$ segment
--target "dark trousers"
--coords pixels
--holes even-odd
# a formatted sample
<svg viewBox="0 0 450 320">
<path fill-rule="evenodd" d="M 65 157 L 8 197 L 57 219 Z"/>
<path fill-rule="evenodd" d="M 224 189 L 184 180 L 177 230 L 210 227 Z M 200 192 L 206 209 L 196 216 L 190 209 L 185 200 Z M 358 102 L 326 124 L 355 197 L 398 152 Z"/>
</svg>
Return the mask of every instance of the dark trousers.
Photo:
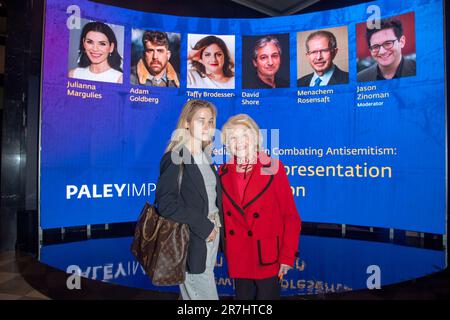
<svg viewBox="0 0 450 320">
<path fill-rule="evenodd" d="M 277 276 L 269 278 L 256 280 L 254 279 L 235 279 L 235 300 L 276 300 L 280 299 L 280 288 Z"/>
</svg>

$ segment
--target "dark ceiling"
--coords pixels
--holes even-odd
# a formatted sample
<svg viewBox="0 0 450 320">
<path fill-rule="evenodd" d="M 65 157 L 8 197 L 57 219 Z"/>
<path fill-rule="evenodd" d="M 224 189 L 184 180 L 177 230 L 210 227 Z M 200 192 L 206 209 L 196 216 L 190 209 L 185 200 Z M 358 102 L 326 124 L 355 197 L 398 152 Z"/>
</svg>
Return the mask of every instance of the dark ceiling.
<svg viewBox="0 0 450 320">
<path fill-rule="evenodd" d="M 160 1 L 148 0 L 90 0 L 92 1 L 135 10 L 174 15 L 187 16 L 225 18 L 255 18 L 296 14 L 322 10 L 328 10 L 360 3 L 369 2 L 368 0 L 263 0 L 166 0 Z"/>
<path fill-rule="evenodd" d="M 319 2 L 321 0 L 279 0 L 275 1 L 267 0 L 231 0 L 234 2 L 245 6 L 262 13 L 272 16 L 289 15 L 297 13 L 302 10 L 314 4 Z"/>
</svg>

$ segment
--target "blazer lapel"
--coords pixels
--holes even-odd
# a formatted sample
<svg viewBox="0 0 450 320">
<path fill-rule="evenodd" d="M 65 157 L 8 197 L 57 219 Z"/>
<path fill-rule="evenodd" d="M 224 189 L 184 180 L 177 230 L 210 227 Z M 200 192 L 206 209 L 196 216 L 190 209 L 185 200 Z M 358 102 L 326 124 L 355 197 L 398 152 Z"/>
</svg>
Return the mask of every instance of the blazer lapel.
<svg viewBox="0 0 450 320">
<path fill-rule="evenodd" d="M 204 201 L 207 203 L 208 202 L 208 198 L 206 189 L 202 174 L 201 174 L 200 170 L 195 162 L 193 157 L 186 148 L 183 148 L 183 152 L 187 152 L 190 157 L 190 164 L 184 164 L 185 166 L 185 171 L 190 179 L 191 180 Z"/>
<path fill-rule="evenodd" d="M 211 167 L 212 171 L 213 171 L 216 178 L 216 189 L 218 202 L 217 204 L 218 206 L 221 205 L 221 201 L 222 189 L 220 181 L 220 178 L 217 171 L 215 166 L 212 163 Z"/>
<path fill-rule="evenodd" d="M 240 198 L 237 189 L 235 185 L 236 177 L 235 164 L 226 164 L 222 171 L 220 177 L 222 189 L 223 193 L 229 200 L 233 206 L 240 214 L 236 215 L 238 221 L 246 227 L 248 227 L 248 225 L 243 208 L 240 205 Z"/>
<path fill-rule="evenodd" d="M 224 226 L 223 214 L 222 195 L 222 187 L 219 175 L 214 165 L 211 165 L 211 169 L 212 169 L 215 175 L 216 179 L 216 192 L 217 196 L 216 201 L 216 205 L 219 210 L 219 215 L 222 227 L 223 226 Z"/>
<path fill-rule="evenodd" d="M 259 161 L 258 161 L 256 165 L 253 167 L 250 179 L 245 190 L 244 197 L 242 204 L 244 210 L 254 202 L 260 198 L 268 188 L 272 182 L 274 177 L 273 175 L 262 174 L 263 167 Z"/>
</svg>

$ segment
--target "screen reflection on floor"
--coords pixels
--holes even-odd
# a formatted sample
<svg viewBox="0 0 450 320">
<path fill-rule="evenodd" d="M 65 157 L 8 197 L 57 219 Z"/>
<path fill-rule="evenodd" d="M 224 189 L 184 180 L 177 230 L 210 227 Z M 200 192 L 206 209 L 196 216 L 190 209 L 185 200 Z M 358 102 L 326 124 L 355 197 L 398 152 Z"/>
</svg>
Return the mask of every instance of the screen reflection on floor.
<svg viewBox="0 0 450 320">
<path fill-rule="evenodd" d="M 392 284 L 409 280 L 427 275 L 445 269 L 445 251 L 432 250 L 385 243 L 327 237 L 309 236 L 303 235 L 300 240 L 299 254 L 294 267 L 284 278 L 281 282 L 283 296 L 328 294 L 363 289 L 376 285 L 378 280 L 381 287 Z M 130 251 L 132 236 L 123 238 L 101 239 L 44 246 L 40 250 L 40 262 L 64 271 L 80 269 L 83 277 L 104 282 L 125 286 L 163 292 L 178 292 L 178 286 L 154 286 Z M 215 270 L 216 281 L 220 296 L 234 296 L 233 281 L 228 277 L 226 260 L 223 255 L 219 253 Z"/>
</svg>

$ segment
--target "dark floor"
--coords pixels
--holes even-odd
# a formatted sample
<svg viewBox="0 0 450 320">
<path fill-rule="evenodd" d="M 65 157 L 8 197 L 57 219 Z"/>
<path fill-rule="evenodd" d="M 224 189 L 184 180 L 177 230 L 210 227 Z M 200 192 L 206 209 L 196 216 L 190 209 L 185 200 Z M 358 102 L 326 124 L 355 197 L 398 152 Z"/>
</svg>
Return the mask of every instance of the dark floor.
<svg viewBox="0 0 450 320">
<path fill-rule="evenodd" d="M 82 279 L 82 292 L 68 290 L 66 286 L 67 275 L 62 271 L 40 264 L 36 259 L 28 255 L 12 251 L 2 251 L 0 255 L 0 300 L 36 300 L 59 299 L 79 299 L 83 300 L 114 299 L 139 300 L 145 299 L 156 300 L 177 300 L 179 294 L 154 292 L 108 284 L 88 279 Z M 446 270 L 426 277 L 384 287 L 380 290 L 363 290 L 332 294 L 312 296 L 301 296 L 283 297 L 284 300 L 408 300 L 423 300 L 450 299 L 450 271 Z M 224 300 L 229 300 L 229 297 L 223 297 Z"/>
<path fill-rule="evenodd" d="M 41 293 L 29 284 L 24 278 L 20 272 L 19 265 L 22 260 L 16 257 L 15 247 L 16 241 L 16 232 L 17 228 L 16 209 L 2 208 L 0 212 L 0 300 L 35 300 L 50 299 Z"/>
<path fill-rule="evenodd" d="M 40 263 L 35 256 L 17 249 L 17 220 L 23 219 L 15 214 L 13 210 L 1 210 L 0 219 L 0 300 L 34 300 L 57 299 L 117 299 L 140 300 L 144 299 L 159 300 L 178 300 L 178 294 L 157 292 L 121 286 L 83 278 L 82 283 L 83 291 L 68 290 L 66 284 L 67 276 L 65 272 Z M 450 272 L 448 266 L 447 269 L 422 278 L 383 287 L 381 290 L 361 290 L 339 293 L 308 296 L 299 296 L 283 297 L 284 300 L 398 300 L 416 299 L 425 300 L 450 299 Z M 433 238 L 413 237 L 411 243 L 422 246 L 427 243 L 432 246 L 442 246 L 442 239 L 438 240 Z M 310 228 L 309 233 L 319 233 L 335 237 L 340 235 L 334 227 Z M 357 236 L 363 228 L 348 228 L 347 237 Z M 220 298 L 228 301 L 231 297 L 224 297 Z"/>
<path fill-rule="evenodd" d="M 0 251 L 0 300 L 48 300 L 49 298 L 31 286 L 24 278 L 21 274 L 19 268 L 19 264 L 22 260 L 16 257 L 15 251 Z"/>
</svg>

